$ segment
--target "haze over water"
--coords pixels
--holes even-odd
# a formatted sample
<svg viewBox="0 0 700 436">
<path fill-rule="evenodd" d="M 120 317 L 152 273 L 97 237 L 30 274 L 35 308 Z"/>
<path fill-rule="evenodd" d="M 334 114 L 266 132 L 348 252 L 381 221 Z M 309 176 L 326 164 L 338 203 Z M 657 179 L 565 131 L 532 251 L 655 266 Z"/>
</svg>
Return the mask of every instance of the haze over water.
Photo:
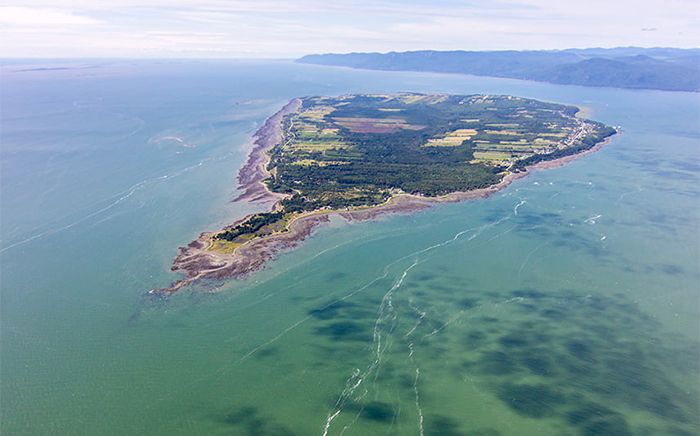
<svg viewBox="0 0 700 436">
<path fill-rule="evenodd" d="M 156 435 L 695 435 L 699 432 L 700 244 L 700 104 L 696 94 L 570 87 L 520 81 L 451 75 L 350 70 L 271 61 L 140 61 L 43 65 L 2 66 L 1 192 L 2 433 L 21 435 L 143 434 Z M 514 95 L 587 107 L 591 118 L 624 130 L 599 151 L 560 168 L 534 172 L 488 199 L 440 205 L 409 215 L 385 215 L 374 221 L 348 224 L 338 219 L 249 279 L 201 283 L 164 298 L 146 294 L 181 278 L 168 270 L 179 246 L 261 208 L 236 202 L 236 171 L 244 161 L 251 136 L 266 118 L 296 96 L 400 91 Z"/>
</svg>

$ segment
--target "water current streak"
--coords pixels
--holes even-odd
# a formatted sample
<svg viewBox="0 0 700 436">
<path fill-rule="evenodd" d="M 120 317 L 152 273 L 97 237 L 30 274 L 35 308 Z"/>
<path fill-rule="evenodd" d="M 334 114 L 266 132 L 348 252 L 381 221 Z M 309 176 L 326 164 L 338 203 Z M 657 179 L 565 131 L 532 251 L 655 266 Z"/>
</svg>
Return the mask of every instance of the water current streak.
<svg viewBox="0 0 700 436">
<path fill-rule="evenodd" d="M 368 403 L 379 398 L 380 389 L 378 382 L 385 354 L 395 343 L 395 334 L 402 324 L 408 329 L 399 338 L 405 345 L 407 362 L 410 362 L 414 376 L 412 385 L 418 434 L 424 436 L 424 417 L 419 386 L 421 371 L 417 361 L 415 336 L 427 315 L 426 311 L 419 308 L 415 303 L 415 297 L 408 291 L 402 292 L 402 287 L 412 270 L 425 261 L 438 249 L 455 243 L 460 240 L 473 241 L 489 229 L 499 225 L 518 214 L 518 208 L 525 204 L 526 200 L 521 200 L 512 210 L 511 214 L 482 226 L 468 229 L 458 232 L 451 238 L 411 253 L 385 266 L 383 274 L 360 289 L 364 290 L 388 276 L 391 269 L 402 262 L 411 261 L 395 277 L 394 283 L 384 294 L 378 308 L 373 330 L 373 343 L 367 366 L 363 369 L 356 368 L 352 375 L 347 379 L 343 390 L 336 401 L 335 406 L 328 414 L 323 429 L 323 436 L 334 434 L 341 436 L 360 418 Z M 444 323 L 442 328 L 434 329 L 431 333 L 418 335 L 420 341 L 431 338 L 447 325 L 463 317 L 467 310 L 463 310 L 456 316 Z M 346 412 L 353 413 L 349 421 L 336 433 L 331 433 L 334 422 Z M 399 296 L 405 298 L 411 311 L 401 316 L 400 306 L 395 305 L 395 299 Z M 348 410 L 347 406 L 351 401 L 360 405 Z M 341 301 L 361 291 L 358 290 L 336 301 Z M 507 229 L 503 233 L 508 233 L 513 229 Z M 489 241 L 500 236 L 489 237 Z M 372 384 L 367 385 L 368 379 Z"/>
<path fill-rule="evenodd" d="M 72 228 L 90 219 L 100 215 L 112 209 L 121 203 L 127 200 L 137 192 L 150 185 L 162 181 L 172 179 L 186 173 L 191 170 L 202 166 L 211 161 L 218 161 L 228 158 L 229 156 L 215 158 L 207 158 L 194 165 L 173 172 L 165 175 L 139 182 L 133 185 L 125 190 L 106 199 L 96 202 L 95 204 L 106 201 L 110 201 L 116 197 L 110 204 L 101 208 L 100 209 L 59 228 L 42 232 L 9 245 L 0 249 L 0 253 L 25 244 L 38 239 L 56 234 Z M 28 232 L 29 233 L 37 233 L 38 227 Z M 40 225 L 39 228 L 51 225 L 52 223 Z"/>
</svg>

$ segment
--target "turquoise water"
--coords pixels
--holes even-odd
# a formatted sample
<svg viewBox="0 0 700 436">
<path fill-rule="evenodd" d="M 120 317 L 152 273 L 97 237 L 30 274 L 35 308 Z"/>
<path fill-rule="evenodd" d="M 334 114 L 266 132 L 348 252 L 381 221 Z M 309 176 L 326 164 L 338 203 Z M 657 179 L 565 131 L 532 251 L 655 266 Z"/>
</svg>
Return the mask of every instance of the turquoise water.
<svg viewBox="0 0 700 436">
<path fill-rule="evenodd" d="M 291 64 L 285 61 L 60 63 L 73 69 L 35 70 L 41 64 L 2 66 L 0 257 L 2 264 L 1 434 L 34 435 L 480 435 L 693 435 L 699 432 L 700 244 L 700 103 L 696 94 L 582 88 L 452 75 L 376 72 Z M 307 241 L 246 280 L 201 283 L 165 299 L 145 294 L 180 278 L 168 269 L 180 245 L 260 208 L 230 201 L 237 196 L 235 173 L 244 160 L 251 134 L 290 98 L 302 95 L 400 91 L 510 94 L 590 107 L 592 118 L 625 130 L 603 149 L 561 168 L 535 172 L 488 199 L 436 206 L 416 214 L 383 216 L 376 221 L 348 224 L 337 218 Z"/>
</svg>

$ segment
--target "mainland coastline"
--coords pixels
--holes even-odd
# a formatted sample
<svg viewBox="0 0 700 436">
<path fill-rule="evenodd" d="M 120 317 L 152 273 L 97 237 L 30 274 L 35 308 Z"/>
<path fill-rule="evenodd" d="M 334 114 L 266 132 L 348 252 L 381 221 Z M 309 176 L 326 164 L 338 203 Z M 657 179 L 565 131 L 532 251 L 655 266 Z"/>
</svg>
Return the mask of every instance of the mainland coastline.
<svg viewBox="0 0 700 436">
<path fill-rule="evenodd" d="M 314 229 L 329 221 L 332 215 L 341 217 L 348 222 L 369 220 L 386 213 L 409 213 L 419 211 L 439 203 L 450 203 L 487 198 L 519 179 L 526 177 L 533 171 L 561 167 L 582 156 L 596 152 L 610 141 L 611 136 L 593 147 L 578 153 L 555 159 L 542 161 L 526 167 L 518 172 L 508 172 L 499 182 L 487 187 L 464 192 L 458 191 L 435 197 L 401 193 L 394 195 L 383 204 L 347 210 L 318 210 L 304 213 L 289 222 L 286 231 L 251 240 L 234 249 L 232 253 L 222 253 L 209 250 L 215 232 L 205 232 L 185 247 L 179 247 L 179 253 L 172 263 L 171 271 L 178 271 L 186 274 L 186 278 L 176 281 L 171 287 L 154 289 L 149 293 L 172 293 L 196 281 L 209 278 L 219 280 L 242 277 L 263 268 L 266 262 L 276 258 L 281 252 L 292 249 L 311 235 Z M 279 111 L 267 119 L 263 125 L 253 136 L 253 146 L 248 155 L 245 163 L 239 170 L 237 180 L 242 194 L 233 201 L 246 201 L 265 205 L 268 212 L 280 209 L 280 201 L 290 196 L 271 191 L 265 182 L 271 175 L 267 168 L 270 161 L 269 151 L 283 140 L 283 118 L 297 111 L 303 103 L 300 99 L 294 98 Z M 246 221 L 250 215 L 222 229 L 231 229 Z"/>
</svg>

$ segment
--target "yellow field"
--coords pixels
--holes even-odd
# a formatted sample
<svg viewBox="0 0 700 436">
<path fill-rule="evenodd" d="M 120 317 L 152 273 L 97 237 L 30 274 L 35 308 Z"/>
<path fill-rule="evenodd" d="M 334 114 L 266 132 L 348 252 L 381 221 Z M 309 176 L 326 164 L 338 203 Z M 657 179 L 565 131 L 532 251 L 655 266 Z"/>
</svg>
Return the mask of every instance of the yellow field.
<svg viewBox="0 0 700 436">
<path fill-rule="evenodd" d="M 477 131 L 473 129 L 459 129 L 452 132 L 448 133 L 446 137 L 442 138 L 430 139 L 428 141 L 424 146 L 432 146 L 449 147 L 453 147 L 461 145 L 463 141 L 471 138 L 472 136 L 477 134 Z"/>
<path fill-rule="evenodd" d="M 453 132 L 449 133 L 448 136 L 472 136 L 477 134 L 477 131 L 474 129 L 458 129 Z"/>
<path fill-rule="evenodd" d="M 443 147 L 455 147 L 461 145 L 464 140 L 470 137 L 448 137 L 443 138 L 439 139 L 429 139 L 427 143 L 422 146 Z"/>
<path fill-rule="evenodd" d="M 537 146 L 543 147 L 551 145 L 557 144 L 557 142 L 541 138 L 536 138 L 534 141 L 534 145 Z"/>
</svg>

